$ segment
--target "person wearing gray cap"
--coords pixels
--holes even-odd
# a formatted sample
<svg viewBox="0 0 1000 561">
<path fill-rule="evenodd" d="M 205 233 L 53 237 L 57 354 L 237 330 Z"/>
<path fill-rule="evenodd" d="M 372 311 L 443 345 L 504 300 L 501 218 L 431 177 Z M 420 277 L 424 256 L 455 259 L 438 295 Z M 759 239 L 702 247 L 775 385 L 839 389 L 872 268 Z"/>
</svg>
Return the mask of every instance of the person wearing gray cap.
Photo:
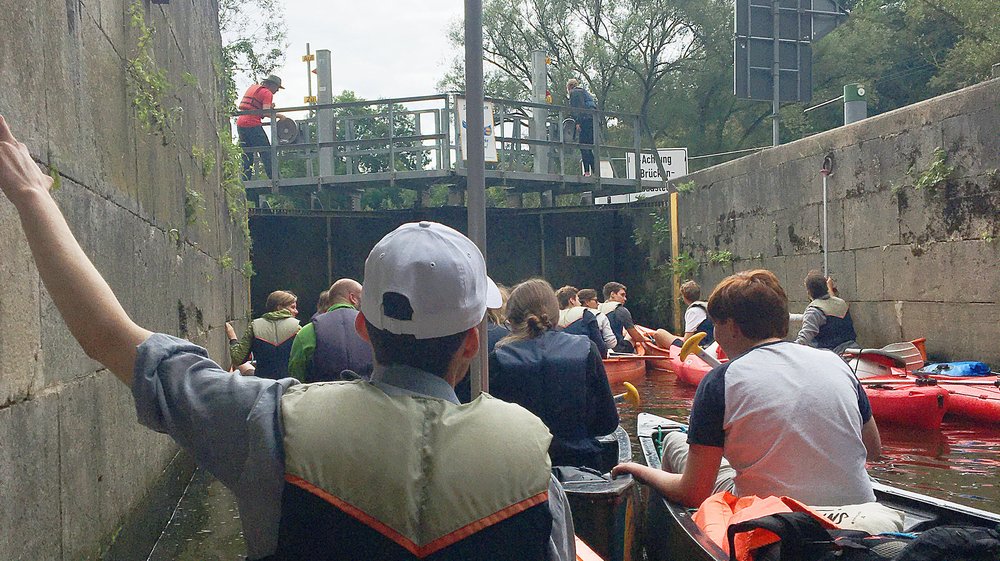
<svg viewBox="0 0 1000 561">
<path fill-rule="evenodd" d="M 264 166 L 267 177 L 272 178 L 272 166 L 270 150 L 261 150 L 260 147 L 270 147 L 270 142 L 263 128 L 262 113 L 238 115 L 236 122 L 240 146 L 245 150 L 242 156 L 243 168 L 243 181 L 249 180 L 251 176 L 254 153 L 258 154 Z M 239 111 L 260 111 L 274 108 L 273 96 L 279 89 L 283 89 L 280 77 L 271 74 L 259 83 L 251 85 L 247 90 L 239 104 Z M 255 153 L 254 149 L 260 150 Z"/>
<path fill-rule="evenodd" d="M 371 380 L 301 384 L 291 377 L 277 380 L 231 375 L 210 359 L 205 349 L 170 335 L 153 333 L 134 323 L 79 245 L 49 191 L 54 180 L 40 170 L 25 146 L 17 142 L 0 116 L 0 189 L 16 208 L 40 276 L 67 325 L 83 350 L 131 387 L 140 423 L 170 436 L 236 495 L 249 560 L 442 559 L 575 559 L 573 524 L 564 492 L 551 476 L 547 453 L 551 437 L 542 422 L 522 408 L 485 395 L 461 406 L 452 388 L 465 375 L 480 343 L 477 329 L 488 307 L 499 305 L 499 292 L 487 275 L 483 255 L 467 237 L 445 226 L 429 222 L 406 224 L 382 238 L 366 260 L 363 296 L 356 326 L 360 336 L 373 344 L 376 365 Z"/>
</svg>

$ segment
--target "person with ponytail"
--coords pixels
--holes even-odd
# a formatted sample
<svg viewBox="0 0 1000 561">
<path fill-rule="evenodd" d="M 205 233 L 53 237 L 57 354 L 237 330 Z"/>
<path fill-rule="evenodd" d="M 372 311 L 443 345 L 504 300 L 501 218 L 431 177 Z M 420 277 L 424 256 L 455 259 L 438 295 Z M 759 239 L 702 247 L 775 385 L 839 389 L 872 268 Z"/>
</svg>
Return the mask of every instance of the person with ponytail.
<svg viewBox="0 0 1000 561">
<path fill-rule="evenodd" d="M 554 291 L 549 283 L 541 279 L 532 279 L 519 284 L 513 289 L 507 304 L 507 316 L 511 334 L 498 342 L 489 359 L 490 395 L 522 406 L 541 418 L 554 436 L 548 452 L 553 465 L 600 467 L 600 447 L 596 438 L 613 432 L 620 421 L 598 348 L 588 337 L 555 330 L 559 320 L 559 305 Z"/>
</svg>

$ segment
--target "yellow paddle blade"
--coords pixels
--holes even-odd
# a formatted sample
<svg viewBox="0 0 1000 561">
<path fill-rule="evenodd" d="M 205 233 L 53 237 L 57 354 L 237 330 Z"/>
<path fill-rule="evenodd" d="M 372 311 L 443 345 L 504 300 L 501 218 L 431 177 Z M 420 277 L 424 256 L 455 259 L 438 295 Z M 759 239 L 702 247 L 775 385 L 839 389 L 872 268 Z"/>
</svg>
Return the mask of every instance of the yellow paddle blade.
<svg viewBox="0 0 1000 561">
<path fill-rule="evenodd" d="M 683 361 L 691 354 L 697 354 L 700 350 L 699 346 L 701 341 L 708 335 L 704 332 L 698 332 L 689 337 L 682 346 L 679 356 L 680 360 Z"/>
<path fill-rule="evenodd" d="M 625 391 L 624 400 L 635 408 L 638 408 L 641 402 L 640 396 L 638 391 L 635 386 L 628 382 L 624 382 Z"/>
</svg>

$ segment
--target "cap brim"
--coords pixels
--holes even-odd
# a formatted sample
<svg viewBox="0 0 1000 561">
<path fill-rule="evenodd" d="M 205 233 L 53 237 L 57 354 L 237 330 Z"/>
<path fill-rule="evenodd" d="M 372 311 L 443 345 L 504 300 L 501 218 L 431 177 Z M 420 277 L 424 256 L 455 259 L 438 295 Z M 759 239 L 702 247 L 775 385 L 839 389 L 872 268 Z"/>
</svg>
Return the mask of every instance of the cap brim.
<svg viewBox="0 0 1000 561">
<path fill-rule="evenodd" d="M 492 279 L 487 275 L 487 284 L 486 307 L 490 309 L 498 309 L 502 307 L 503 303 L 502 297 L 498 287 Z"/>
</svg>

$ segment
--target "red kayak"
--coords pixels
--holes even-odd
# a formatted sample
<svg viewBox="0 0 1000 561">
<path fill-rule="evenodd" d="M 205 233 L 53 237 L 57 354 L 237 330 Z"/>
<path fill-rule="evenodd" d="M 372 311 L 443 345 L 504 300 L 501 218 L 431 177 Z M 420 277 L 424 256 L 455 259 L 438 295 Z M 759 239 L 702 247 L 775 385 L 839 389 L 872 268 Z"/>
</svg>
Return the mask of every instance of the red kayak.
<svg viewBox="0 0 1000 561">
<path fill-rule="evenodd" d="M 878 383 L 878 379 L 865 379 L 862 383 L 871 405 L 873 416 L 879 424 L 891 424 L 929 430 L 938 429 L 950 406 L 949 392 L 938 386 L 918 386 L 915 382 L 907 383 L 889 379 L 886 383 Z"/>
<path fill-rule="evenodd" d="M 680 347 L 671 346 L 669 350 L 670 356 L 670 367 L 677 377 L 678 381 L 696 387 L 712 368 L 712 367 L 698 356 L 694 354 L 690 354 L 684 361 L 680 361 Z M 726 362 L 723 358 L 721 361 Z"/>
<path fill-rule="evenodd" d="M 962 377 L 945 380 L 938 379 L 938 386 L 949 393 L 948 415 L 964 419 L 968 419 L 988 423 L 1000 423 L 1000 388 L 995 385 L 989 385 L 989 381 L 981 377 L 973 378 Z M 958 382 L 973 382 L 967 385 Z M 996 382 L 997 377 L 993 376 L 993 381 Z"/>
<path fill-rule="evenodd" d="M 641 346 L 636 354 L 621 354 L 613 355 L 603 360 L 604 365 L 610 385 L 619 385 L 625 382 L 635 382 L 643 378 L 646 372 L 646 361 L 643 348 Z"/>
</svg>

